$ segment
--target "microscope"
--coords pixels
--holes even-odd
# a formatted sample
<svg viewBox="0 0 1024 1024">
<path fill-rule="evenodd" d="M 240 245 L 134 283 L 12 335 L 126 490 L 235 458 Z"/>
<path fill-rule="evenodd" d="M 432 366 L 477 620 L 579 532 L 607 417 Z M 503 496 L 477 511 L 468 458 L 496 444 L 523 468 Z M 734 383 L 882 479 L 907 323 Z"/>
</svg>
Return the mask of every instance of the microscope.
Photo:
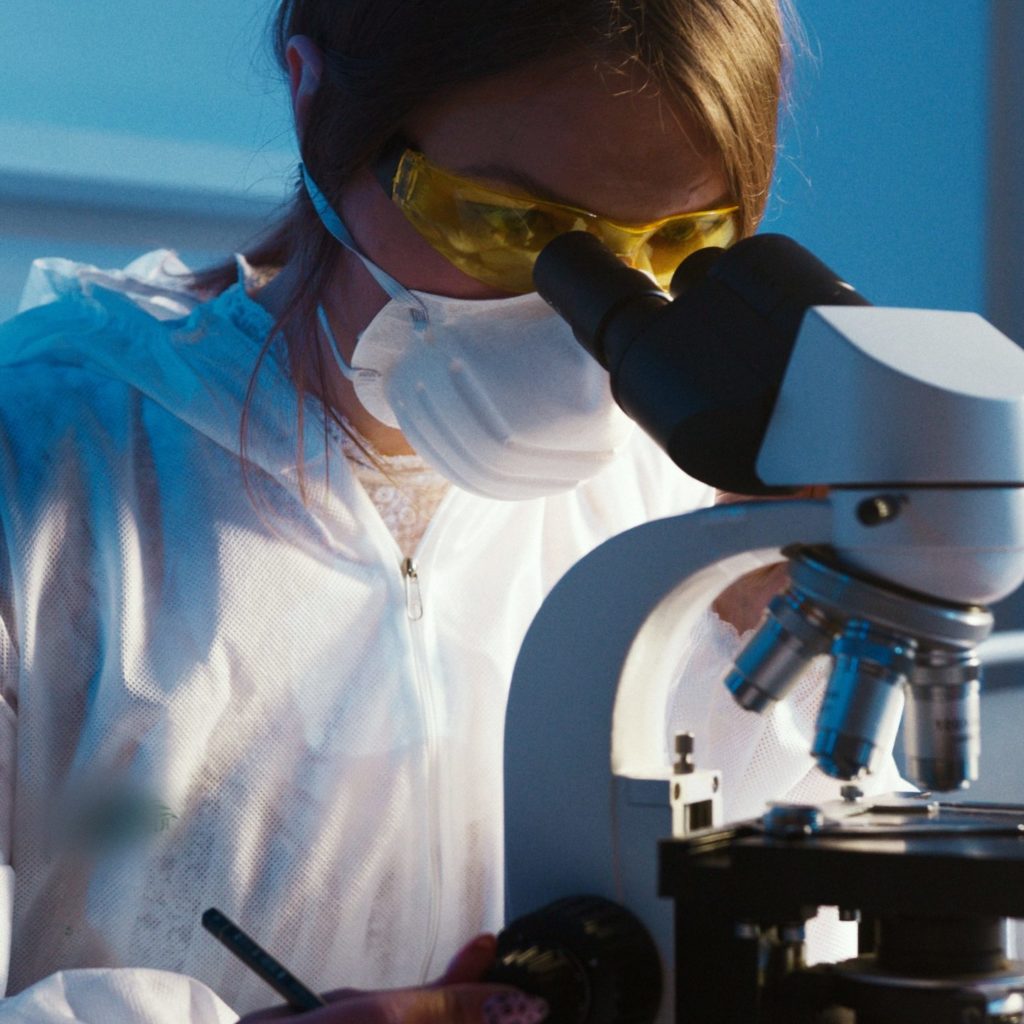
<svg viewBox="0 0 1024 1024">
<path fill-rule="evenodd" d="M 534 273 L 539 291 L 568 322 L 579 341 L 609 373 L 615 400 L 687 474 L 752 500 L 647 523 L 611 539 L 575 565 L 546 599 L 524 642 L 512 681 L 506 727 L 507 928 L 501 939 L 497 976 L 548 996 L 555 1022 L 747 1024 L 1024 1024 L 1024 964 L 1007 958 L 1005 921 L 1024 917 L 1024 807 L 942 803 L 930 794 L 965 788 L 978 773 L 980 649 L 994 626 L 989 605 L 1024 583 L 1024 352 L 982 318 L 970 313 L 874 307 L 795 241 L 778 235 L 754 236 L 727 250 L 701 250 L 678 267 L 668 295 L 584 233 L 558 237 L 541 255 Z M 662 770 L 666 693 L 676 661 L 671 639 L 750 565 L 748 552 L 788 561 L 790 586 L 775 598 L 723 684 L 750 715 L 781 706 L 813 659 L 830 665 L 810 754 L 824 774 L 843 783 L 836 800 L 819 805 L 775 803 L 756 819 L 722 823 L 722 772 L 701 765 L 701 735 L 678 737 L 673 771 Z M 859 930 L 858 955 L 838 963 L 805 966 L 805 926 L 826 906 Z M 890 751 L 902 718 L 910 792 L 870 796 L 872 778 Z M 790 497 L 810 485 L 828 485 L 824 500 Z"/>
</svg>

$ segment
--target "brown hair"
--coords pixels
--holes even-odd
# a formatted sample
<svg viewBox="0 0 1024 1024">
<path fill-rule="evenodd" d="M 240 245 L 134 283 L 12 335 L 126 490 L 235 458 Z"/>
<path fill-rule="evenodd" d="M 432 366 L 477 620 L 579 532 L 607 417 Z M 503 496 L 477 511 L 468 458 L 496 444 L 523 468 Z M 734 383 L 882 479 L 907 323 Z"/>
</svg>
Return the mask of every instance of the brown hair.
<svg viewBox="0 0 1024 1024">
<path fill-rule="evenodd" d="M 587 49 L 605 57 L 610 68 L 636 65 L 669 100 L 692 117 L 721 155 L 726 179 L 741 209 L 743 234 L 753 233 L 764 211 L 775 158 L 777 118 L 785 53 L 782 8 L 789 0 L 282 0 L 272 23 L 274 54 L 284 71 L 287 41 L 294 35 L 309 36 L 325 53 L 324 74 L 303 132 L 302 159 L 335 209 L 341 190 L 357 169 L 372 160 L 417 105 L 451 87 L 558 54 Z M 293 198 L 282 218 L 244 255 L 256 268 L 276 268 L 295 260 L 301 271 L 260 358 L 279 333 L 287 338 L 300 411 L 298 427 L 301 451 L 303 397 L 310 389 L 303 373 L 308 365 L 323 380 L 315 310 L 337 264 L 340 248 L 319 221 L 299 178 Z M 217 294 L 235 281 L 238 272 L 233 261 L 194 275 L 192 285 L 203 294 Z M 296 359 L 297 346 L 313 344 L 312 359 Z M 324 400 L 324 425 L 335 416 Z M 244 454 L 247 417 L 243 415 L 242 448 Z M 305 481 L 300 469 L 300 484 L 305 498 Z M 251 385 L 245 415 L 253 397 Z"/>
</svg>

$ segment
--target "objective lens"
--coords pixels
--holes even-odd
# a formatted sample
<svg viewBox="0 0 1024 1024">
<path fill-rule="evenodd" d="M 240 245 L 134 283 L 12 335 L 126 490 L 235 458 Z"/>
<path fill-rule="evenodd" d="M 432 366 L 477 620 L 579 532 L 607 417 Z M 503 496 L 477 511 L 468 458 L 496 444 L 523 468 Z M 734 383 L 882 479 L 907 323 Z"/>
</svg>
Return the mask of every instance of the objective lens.
<svg viewBox="0 0 1024 1024">
<path fill-rule="evenodd" d="M 980 661 L 975 651 L 930 650 L 919 652 L 906 688 L 905 731 L 906 770 L 911 780 L 924 788 L 937 791 L 948 791 L 965 788 L 978 777 L 980 749 Z"/>
<path fill-rule="evenodd" d="M 891 748 L 899 724 L 902 701 L 902 685 L 910 669 L 914 641 L 886 632 L 864 620 L 851 620 L 833 648 L 835 664 L 818 717 L 812 754 L 824 772 L 833 777 L 850 780 L 875 771 L 881 759 Z"/>
<path fill-rule="evenodd" d="M 734 668 L 726 678 L 725 684 L 741 707 L 760 713 L 772 702 L 782 700 L 797 682 L 813 657 L 829 652 L 837 628 L 805 594 L 793 587 L 770 601 L 765 622 L 735 660 Z"/>
</svg>

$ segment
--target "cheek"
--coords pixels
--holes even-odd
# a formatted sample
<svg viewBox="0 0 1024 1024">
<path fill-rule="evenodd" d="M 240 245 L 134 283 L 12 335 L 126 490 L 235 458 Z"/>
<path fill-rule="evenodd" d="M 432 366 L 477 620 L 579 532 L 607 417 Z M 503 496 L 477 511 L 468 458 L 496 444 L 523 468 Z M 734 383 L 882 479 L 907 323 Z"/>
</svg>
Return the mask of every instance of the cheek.
<svg viewBox="0 0 1024 1024">
<path fill-rule="evenodd" d="M 402 212 L 388 197 L 380 185 L 369 171 L 359 173 L 345 189 L 339 212 L 363 253 L 408 288 L 433 294 L 470 299 L 501 298 L 507 294 L 475 280 L 461 272 L 431 246 L 409 223 Z"/>
</svg>

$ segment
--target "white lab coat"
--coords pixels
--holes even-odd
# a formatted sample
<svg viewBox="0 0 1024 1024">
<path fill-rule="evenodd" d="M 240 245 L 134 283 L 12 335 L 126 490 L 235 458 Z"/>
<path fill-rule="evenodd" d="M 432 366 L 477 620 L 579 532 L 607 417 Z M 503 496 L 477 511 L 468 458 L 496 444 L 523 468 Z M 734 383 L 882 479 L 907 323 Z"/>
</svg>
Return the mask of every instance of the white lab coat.
<svg viewBox="0 0 1024 1024">
<path fill-rule="evenodd" d="M 276 353 L 266 360 L 254 395 L 248 492 L 237 455 L 240 412 L 257 351 L 271 321 L 239 285 L 202 306 L 168 282 L 171 257 L 157 253 L 118 275 L 53 260 L 36 265 L 28 299 L 35 307 L 0 329 L 0 850 L 4 858 L 0 939 L 11 938 L 10 976 L 0 1020 L 218 1022 L 279 1000 L 198 926 L 202 910 L 217 905 L 314 988 L 404 986 L 435 975 L 465 939 L 502 921 L 500 804 L 503 710 L 520 640 L 544 595 L 564 571 L 602 540 L 640 522 L 707 504 L 711 496 L 640 436 L 614 465 L 570 494 L 515 504 L 486 500 L 452 489 L 416 553 L 422 617 L 414 618 L 400 552 L 332 441 L 329 480 L 303 508 L 296 484 L 294 393 Z M 742 716 L 748 748 L 768 746 L 763 797 L 780 795 L 814 777 L 803 741 L 773 741 L 770 720 Z M 312 480 L 322 479 L 325 442 L 313 406 L 305 456 Z M 706 673 L 719 673 L 735 637 L 694 653 Z"/>
</svg>

